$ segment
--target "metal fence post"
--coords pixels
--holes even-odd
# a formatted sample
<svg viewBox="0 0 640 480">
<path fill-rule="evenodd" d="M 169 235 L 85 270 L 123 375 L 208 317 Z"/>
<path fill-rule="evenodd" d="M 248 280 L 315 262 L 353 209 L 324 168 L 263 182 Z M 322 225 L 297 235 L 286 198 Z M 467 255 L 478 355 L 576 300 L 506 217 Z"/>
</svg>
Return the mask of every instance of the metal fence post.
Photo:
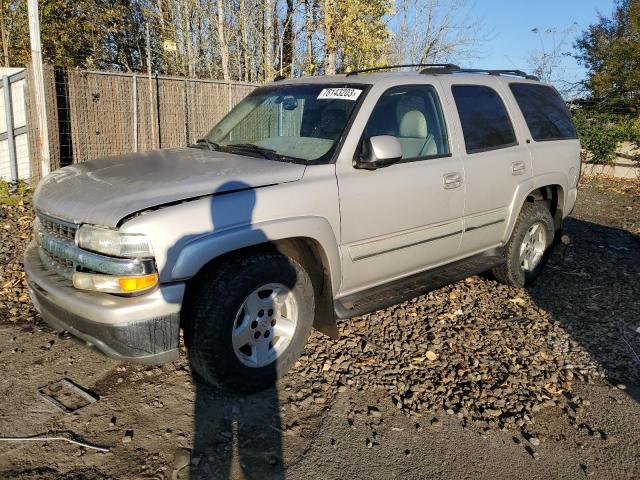
<svg viewBox="0 0 640 480">
<path fill-rule="evenodd" d="M 138 108 L 137 85 L 137 78 L 135 73 L 132 78 L 132 98 L 133 122 L 132 126 L 133 134 L 132 132 L 133 140 L 133 151 L 138 153 Z"/>
<path fill-rule="evenodd" d="M 4 94 L 5 113 L 8 145 L 11 181 L 16 183 L 18 180 L 18 171 L 16 150 L 15 145 L 13 121 L 13 113 L 12 98 L 9 77 L 5 75 L 2 79 L 2 83 Z"/>
<path fill-rule="evenodd" d="M 191 143 L 190 137 L 189 122 L 189 115 L 188 92 L 188 84 L 186 78 L 184 81 L 184 104 L 185 120 L 184 124 L 185 128 L 185 135 L 186 143 L 189 144 Z"/>
<path fill-rule="evenodd" d="M 162 147 L 162 129 L 160 113 L 160 106 L 161 108 L 160 99 L 160 88 L 159 79 L 157 71 L 155 73 L 156 99 L 156 112 L 157 118 L 156 118 L 158 134 L 157 136 L 158 142 L 158 148 L 161 149 Z"/>
</svg>

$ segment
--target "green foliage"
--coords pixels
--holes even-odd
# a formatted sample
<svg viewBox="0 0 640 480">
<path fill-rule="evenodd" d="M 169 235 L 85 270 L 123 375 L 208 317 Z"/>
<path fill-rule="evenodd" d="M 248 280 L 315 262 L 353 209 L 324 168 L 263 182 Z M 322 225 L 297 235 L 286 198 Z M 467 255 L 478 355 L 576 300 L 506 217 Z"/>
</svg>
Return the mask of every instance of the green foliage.
<svg viewBox="0 0 640 480">
<path fill-rule="evenodd" d="M 588 68 L 588 76 L 585 85 L 592 99 L 598 101 L 599 108 L 620 112 L 638 112 L 640 108 L 640 0 L 620 0 L 612 17 L 608 18 L 601 16 L 598 23 L 590 26 L 578 39 L 575 45 L 578 52 L 577 59 Z"/>
<path fill-rule="evenodd" d="M 584 110 L 580 109 L 574 114 L 573 119 L 576 125 L 584 153 L 583 160 L 588 160 L 597 163 L 606 163 L 614 160 L 616 150 L 620 142 L 630 142 L 640 145 L 640 129 L 636 118 L 632 116 Z"/>
<path fill-rule="evenodd" d="M 342 65 L 355 69 L 359 69 L 382 65 L 386 63 L 386 59 L 388 47 L 389 33 L 385 20 L 385 16 L 393 13 L 393 3 L 388 0 L 350 0 L 337 2 L 336 29 L 336 36 Z"/>
<path fill-rule="evenodd" d="M 17 184 L 12 184 L 0 178 L 0 205 L 4 204 L 7 205 L 15 205 L 21 203 L 25 197 L 29 195 L 30 191 L 28 184 L 23 181 L 18 181 Z"/>
<path fill-rule="evenodd" d="M 615 152 L 621 141 L 640 145 L 640 119 L 637 114 L 640 110 L 640 0 L 617 0 L 615 12 L 610 18 L 600 16 L 599 21 L 591 26 L 578 38 L 575 47 L 578 52 L 577 58 L 588 70 L 587 79 L 584 84 L 588 93 L 586 104 L 591 106 L 587 109 L 580 109 L 574 116 L 586 158 L 595 162 L 611 162 L 615 157 Z"/>
<path fill-rule="evenodd" d="M 143 24 L 147 20 L 148 0 L 40 0 L 39 5 L 41 21 L 41 37 L 44 63 L 64 67 L 75 66 L 89 68 L 116 68 L 122 70 L 139 70 L 143 68 L 144 34 Z M 26 0 L 2 0 L 0 4 L 1 13 L 0 18 L 5 36 L 0 36 L 0 51 L 4 51 L 3 38 L 6 38 L 9 64 L 13 66 L 26 65 L 30 59 L 30 50 L 27 5 Z"/>
</svg>

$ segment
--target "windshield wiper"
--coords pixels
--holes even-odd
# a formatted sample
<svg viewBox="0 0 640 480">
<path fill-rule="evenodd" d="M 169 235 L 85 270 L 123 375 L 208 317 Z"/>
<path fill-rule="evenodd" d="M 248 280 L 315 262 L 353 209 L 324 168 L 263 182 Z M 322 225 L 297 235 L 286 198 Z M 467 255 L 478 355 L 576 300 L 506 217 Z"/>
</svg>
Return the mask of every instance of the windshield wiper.
<svg viewBox="0 0 640 480">
<path fill-rule="evenodd" d="M 248 143 L 243 143 L 239 144 L 231 144 L 225 145 L 226 148 L 231 149 L 235 149 L 248 150 L 259 154 L 264 158 L 269 160 L 273 160 L 282 159 L 284 156 L 278 154 L 275 150 L 262 147 L 254 144 Z"/>
<path fill-rule="evenodd" d="M 219 151 L 221 150 L 220 145 L 205 138 L 201 138 L 203 139 L 199 139 L 193 144 L 188 145 L 189 147 L 194 148 L 202 148 L 200 147 L 205 146 L 211 151 Z"/>
</svg>

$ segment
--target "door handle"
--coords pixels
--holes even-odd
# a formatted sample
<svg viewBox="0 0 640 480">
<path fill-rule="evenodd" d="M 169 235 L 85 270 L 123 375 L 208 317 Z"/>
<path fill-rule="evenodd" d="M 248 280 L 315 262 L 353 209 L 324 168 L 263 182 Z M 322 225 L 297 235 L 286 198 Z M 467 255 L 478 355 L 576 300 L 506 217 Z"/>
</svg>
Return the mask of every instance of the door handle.
<svg viewBox="0 0 640 480">
<path fill-rule="evenodd" d="M 462 177 L 460 173 L 455 172 L 451 173 L 443 174 L 443 188 L 448 189 L 454 189 L 460 187 L 462 184 Z"/>
<path fill-rule="evenodd" d="M 525 173 L 526 169 L 526 165 L 524 161 L 515 161 L 514 163 L 513 161 L 511 165 L 512 169 L 512 175 L 516 176 L 517 175 L 521 175 Z"/>
</svg>

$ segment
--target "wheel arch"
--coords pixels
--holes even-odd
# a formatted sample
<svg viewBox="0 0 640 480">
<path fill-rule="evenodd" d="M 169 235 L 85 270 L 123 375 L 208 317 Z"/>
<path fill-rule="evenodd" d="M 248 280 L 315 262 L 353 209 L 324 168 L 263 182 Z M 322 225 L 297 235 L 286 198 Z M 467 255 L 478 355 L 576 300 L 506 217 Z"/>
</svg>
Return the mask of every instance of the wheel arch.
<svg viewBox="0 0 640 480">
<path fill-rule="evenodd" d="M 245 255 L 264 252 L 278 252 L 291 258 L 301 265 L 311 278 L 316 296 L 316 314 L 314 320 L 314 327 L 332 337 L 337 336 L 333 305 L 334 292 L 339 286 L 341 275 L 337 242 L 329 224 L 323 219 L 301 219 L 298 226 L 303 228 L 293 228 L 290 221 L 285 228 L 264 224 L 254 225 L 250 228 L 243 228 L 236 231 L 215 233 L 199 239 L 184 247 L 172 268 L 172 277 L 187 279 L 187 292 L 197 281 L 201 274 L 232 258 Z M 313 237 L 305 232 L 313 232 Z"/>
<path fill-rule="evenodd" d="M 556 231 L 560 229 L 563 217 L 564 205 L 564 190 L 562 186 L 558 184 L 551 184 L 538 187 L 527 194 L 525 201 L 530 203 L 539 202 L 546 203 L 553 218 Z"/>
<path fill-rule="evenodd" d="M 504 235 L 503 242 L 507 242 L 513 231 L 517 219 L 523 206 L 527 202 L 546 202 L 551 213 L 556 231 L 560 230 L 564 213 L 564 208 L 566 196 L 566 190 L 562 183 L 557 179 L 549 179 L 545 181 L 538 180 L 525 185 L 521 185 L 522 189 L 514 195 L 514 199 L 508 224 Z"/>
</svg>

